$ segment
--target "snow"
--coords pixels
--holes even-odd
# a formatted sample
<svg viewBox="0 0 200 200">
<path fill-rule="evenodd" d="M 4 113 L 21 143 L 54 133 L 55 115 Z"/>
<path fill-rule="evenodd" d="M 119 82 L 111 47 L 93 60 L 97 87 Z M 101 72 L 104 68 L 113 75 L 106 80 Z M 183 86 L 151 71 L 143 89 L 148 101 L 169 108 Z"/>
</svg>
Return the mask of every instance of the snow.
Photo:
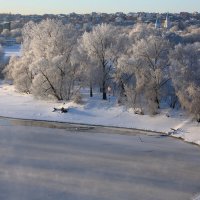
<svg viewBox="0 0 200 200">
<path fill-rule="evenodd" d="M 95 94 L 93 98 L 88 98 L 88 91 L 86 97 L 86 91 L 83 92 L 84 97 L 82 106 L 71 102 L 66 102 L 64 105 L 63 102 L 45 101 L 35 99 L 32 95 L 25 94 L 21 94 L 16 91 L 13 85 L 8 84 L 3 81 L 0 84 L 0 116 L 28 119 L 44 120 L 64 122 L 78 123 L 96 125 L 112 126 L 130 128 L 134 128 L 168 133 L 171 131 L 172 135 L 176 137 L 180 137 L 189 142 L 192 142 L 200 145 L 200 124 L 193 122 L 184 112 L 169 110 L 163 110 L 161 114 L 155 116 L 143 115 L 137 115 L 131 110 L 126 109 L 124 106 L 120 106 L 116 104 L 116 99 L 112 96 L 110 101 L 105 101 L 101 100 L 101 96 L 99 94 Z M 68 113 L 52 112 L 54 107 L 58 108 L 63 106 L 70 109 Z M 171 128 L 178 130 L 176 131 L 172 131 Z"/>
</svg>

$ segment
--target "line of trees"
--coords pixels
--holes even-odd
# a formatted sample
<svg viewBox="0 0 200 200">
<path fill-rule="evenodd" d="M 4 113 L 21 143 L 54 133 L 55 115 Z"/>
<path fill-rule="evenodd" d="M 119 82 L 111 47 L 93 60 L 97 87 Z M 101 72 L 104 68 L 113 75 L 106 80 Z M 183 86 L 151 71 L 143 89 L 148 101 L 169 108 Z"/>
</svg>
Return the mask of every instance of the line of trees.
<svg viewBox="0 0 200 200">
<path fill-rule="evenodd" d="M 140 108 L 141 113 L 148 112 L 152 114 L 156 114 L 163 103 L 167 103 L 174 108 L 180 105 L 189 112 L 200 122 L 200 43 L 194 41 L 189 44 L 180 43 L 180 36 L 176 34 L 171 34 L 165 30 L 158 30 L 148 25 L 136 25 L 133 29 L 116 27 L 108 24 L 104 24 L 94 27 L 92 31 L 83 33 L 79 32 L 71 25 L 63 25 L 61 21 L 47 19 L 38 24 L 31 22 L 25 25 L 22 32 L 23 40 L 23 52 L 21 57 L 11 58 L 9 63 L 4 70 L 7 78 L 12 79 L 17 89 L 21 92 L 32 93 L 37 97 L 46 98 L 54 98 L 58 100 L 69 100 L 79 93 L 80 87 L 89 87 L 91 98 L 93 95 L 93 88 L 100 87 L 103 101 L 107 99 L 107 87 L 111 86 L 118 98 L 118 101 L 136 109 Z"/>
<path fill-rule="evenodd" d="M 4 50 L 1 44 L 0 45 L 0 71 L 2 71 L 4 67 Z M 2 75 L 0 72 L 0 76 L 2 79 L 1 75 Z"/>
</svg>

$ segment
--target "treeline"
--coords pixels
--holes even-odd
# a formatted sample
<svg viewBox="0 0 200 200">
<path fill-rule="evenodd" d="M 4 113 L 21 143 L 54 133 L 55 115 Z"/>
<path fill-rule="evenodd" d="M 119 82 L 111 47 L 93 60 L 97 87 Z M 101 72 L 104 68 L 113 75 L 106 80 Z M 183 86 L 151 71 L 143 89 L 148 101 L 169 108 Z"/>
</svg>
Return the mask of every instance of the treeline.
<svg viewBox="0 0 200 200">
<path fill-rule="evenodd" d="M 147 112 L 151 114 L 156 114 L 163 103 L 167 104 L 173 108 L 180 106 L 185 109 L 194 116 L 197 121 L 200 121 L 200 51 L 199 34 L 198 29 L 193 33 L 184 36 L 176 34 L 164 29 L 156 29 L 150 25 L 137 25 L 132 28 L 116 27 L 105 24 L 95 26 L 91 32 L 79 32 L 71 25 L 63 25 L 61 21 L 53 20 L 44 20 L 38 24 L 31 22 L 25 25 L 22 32 L 23 40 L 23 51 L 21 57 L 15 57 L 11 58 L 9 63 L 4 70 L 6 78 L 12 79 L 16 87 L 20 92 L 31 93 L 40 98 L 54 98 L 58 100 L 69 100 L 81 95 L 79 92 L 81 87 L 89 87 L 91 98 L 93 95 L 93 88 L 99 87 L 102 93 L 102 100 L 107 100 L 107 87 L 111 87 L 113 91 L 118 98 L 118 103 L 125 104 L 137 110 L 139 109 L 141 114 Z"/>
</svg>

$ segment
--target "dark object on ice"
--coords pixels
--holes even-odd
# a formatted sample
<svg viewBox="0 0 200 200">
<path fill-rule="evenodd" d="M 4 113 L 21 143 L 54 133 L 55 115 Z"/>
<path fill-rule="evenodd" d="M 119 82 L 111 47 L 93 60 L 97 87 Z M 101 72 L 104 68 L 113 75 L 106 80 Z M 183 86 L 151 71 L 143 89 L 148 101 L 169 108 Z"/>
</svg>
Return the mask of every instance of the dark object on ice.
<svg viewBox="0 0 200 200">
<path fill-rule="evenodd" d="M 174 135 L 182 132 L 184 131 L 180 128 L 174 129 L 176 128 L 169 128 L 172 130 L 168 132 L 168 135 Z"/>
<path fill-rule="evenodd" d="M 61 113 L 67 113 L 68 111 L 68 109 L 63 107 L 61 109 Z"/>
<path fill-rule="evenodd" d="M 54 110 L 52 112 L 60 111 L 62 113 L 67 113 L 68 112 L 68 108 L 67 108 L 61 107 L 63 108 L 54 108 Z"/>
</svg>

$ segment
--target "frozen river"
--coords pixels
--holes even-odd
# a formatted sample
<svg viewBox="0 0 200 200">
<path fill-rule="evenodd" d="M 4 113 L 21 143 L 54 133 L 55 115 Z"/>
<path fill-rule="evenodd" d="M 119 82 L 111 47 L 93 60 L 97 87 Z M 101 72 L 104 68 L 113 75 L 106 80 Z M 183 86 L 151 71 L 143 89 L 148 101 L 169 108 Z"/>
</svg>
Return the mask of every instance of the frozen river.
<svg viewBox="0 0 200 200">
<path fill-rule="evenodd" d="M 20 44 L 16 44 L 11 46 L 6 46 L 2 47 L 4 48 L 4 60 L 7 61 L 9 57 L 16 56 L 20 56 L 21 54 L 21 45 Z"/>
<path fill-rule="evenodd" d="M 120 132 L 114 129 L 96 128 L 90 129 L 79 129 L 83 132 L 76 131 L 79 130 L 68 125 L 65 128 L 63 124 L 58 125 L 51 123 L 42 123 L 38 124 L 31 121 L 25 121 L 0 119 L 0 200 L 34 200 L 38 199 L 47 200 L 152 200 L 188 200 L 200 192 L 200 148 L 196 146 L 174 139 L 151 133 L 143 134 L 133 130 L 131 133 Z"/>
<path fill-rule="evenodd" d="M 17 45 L 9 46 L 4 46 L 5 57 L 16 56 L 20 56 L 21 54 L 21 45 L 19 44 L 15 44 Z"/>
</svg>

